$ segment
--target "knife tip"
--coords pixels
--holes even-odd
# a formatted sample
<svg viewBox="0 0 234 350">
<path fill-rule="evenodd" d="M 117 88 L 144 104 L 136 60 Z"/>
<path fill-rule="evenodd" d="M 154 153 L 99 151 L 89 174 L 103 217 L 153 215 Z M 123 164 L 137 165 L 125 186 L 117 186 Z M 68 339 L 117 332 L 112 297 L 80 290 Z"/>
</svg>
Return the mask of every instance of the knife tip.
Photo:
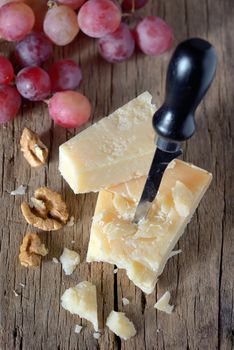
<svg viewBox="0 0 234 350">
<path fill-rule="evenodd" d="M 133 219 L 133 223 L 135 224 L 139 224 L 139 222 L 146 218 L 149 211 L 151 207 L 152 203 L 147 201 L 146 201 L 142 203 L 139 203 L 136 209 L 136 211 Z"/>
</svg>

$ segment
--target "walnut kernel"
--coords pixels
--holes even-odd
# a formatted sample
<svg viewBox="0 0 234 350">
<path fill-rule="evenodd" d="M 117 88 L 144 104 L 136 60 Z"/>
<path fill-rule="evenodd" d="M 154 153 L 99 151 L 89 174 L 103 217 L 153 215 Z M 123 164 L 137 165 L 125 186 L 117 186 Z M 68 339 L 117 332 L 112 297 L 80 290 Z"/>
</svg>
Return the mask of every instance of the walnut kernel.
<svg viewBox="0 0 234 350">
<path fill-rule="evenodd" d="M 39 167 L 45 164 L 46 160 L 48 156 L 48 150 L 46 146 L 42 143 L 38 135 L 29 129 L 28 128 L 24 128 L 20 141 L 21 149 L 25 158 L 32 167 Z"/>
<path fill-rule="evenodd" d="M 32 266 L 33 267 L 39 266 L 41 261 L 41 257 L 47 255 L 48 251 L 45 247 L 45 245 L 41 243 L 41 241 L 39 237 L 36 233 L 27 233 L 23 239 L 23 241 L 20 247 L 20 251 L 19 258 L 21 265 L 28 267 Z"/>
<path fill-rule="evenodd" d="M 31 209 L 28 203 L 24 202 L 21 205 L 21 209 L 24 216 L 27 222 L 37 228 L 47 231 L 57 230 L 67 223 L 69 215 L 66 205 L 62 198 L 60 194 L 46 187 L 41 187 L 36 190 L 34 194 L 35 198 L 31 198 L 34 205 Z"/>
</svg>

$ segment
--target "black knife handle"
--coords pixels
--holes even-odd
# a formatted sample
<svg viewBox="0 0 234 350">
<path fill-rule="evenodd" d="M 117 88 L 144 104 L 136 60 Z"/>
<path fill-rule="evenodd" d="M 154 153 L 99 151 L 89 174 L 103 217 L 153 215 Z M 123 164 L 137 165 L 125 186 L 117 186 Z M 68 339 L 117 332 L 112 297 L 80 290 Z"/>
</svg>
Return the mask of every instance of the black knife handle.
<svg viewBox="0 0 234 350">
<path fill-rule="evenodd" d="M 199 38 L 193 38 L 180 43 L 177 47 L 171 59 L 168 67 L 166 83 L 166 92 L 165 101 L 159 110 L 155 114 L 153 118 L 153 125 L 158 135 L 170 141 L 178 142 L 186 140 L 192 136 L 196 128 L 194 115 L 196 108 L 206 93 L 215 75 L 217 62 L 217 56 L 214 47 L 208 42 Z"/>
</svg>

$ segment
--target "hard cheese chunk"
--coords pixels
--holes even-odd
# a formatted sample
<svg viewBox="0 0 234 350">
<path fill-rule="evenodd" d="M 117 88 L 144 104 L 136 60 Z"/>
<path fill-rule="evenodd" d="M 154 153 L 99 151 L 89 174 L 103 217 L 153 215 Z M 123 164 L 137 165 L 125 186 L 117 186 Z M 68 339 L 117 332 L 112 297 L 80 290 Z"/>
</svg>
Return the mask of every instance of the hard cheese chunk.
<svg viewBox="0 0 234 350">
<path fill-rule="evenodd" d="M 110 330 L 123 339 L 126 340 L 136 335 L 136 330 L 132 322 L 126 317 L 124 313 L 120 312 L 111 311 L 107 319 L 106 324 Z"/>
<path fill-rule="evenodd" d="M 59 147 L 59 168 L 62 175 L 68 183 L 75 193 L 83 193 L 93 191 L 98 191 L 103 188 L 109 187 L 114 184 L 117 184 L 148 173 L 150 165 L 155 149 L 155 133 L 152 127 L 152 117 L 156 109 L 151 103 L 152 96 L 147 92 L 145 92 L 97 123 L 91 126 Z"/>
<path fill-rule="evenodd" d="M 144 186 L 146 178 L 141 177 L 100 192 L 91 229 L 91 233 L 87 257 L 87 262 L 100 261 L 116 264 L 118 268 L 126 269 L 127 275 L 139 288 L 146 293 L 152 293 L 158 278 L 171 254 L 172 250 L 183 233 L 186 227 L 212 179 L 212 175 L 202 169 L 179 160 L 175 160 L 170 163 L 165 172 L 158 194 L 146 219 L 141 221 L 136 225 L 132 223 L 133 216 Z"/>
<path fill-rule="evenodd" d="M 64 293 L 61 298 L 61 304 L 63 308 L 67 310 L 73 314 L 76 314 L 82 318 L 84 318 L 93 323 L 95 331 L 99 331 L 98 330 L 97 303 L 96 286 L 87 281 L 83 281 L 74 287 L 67 289 Z"/>
</svg>

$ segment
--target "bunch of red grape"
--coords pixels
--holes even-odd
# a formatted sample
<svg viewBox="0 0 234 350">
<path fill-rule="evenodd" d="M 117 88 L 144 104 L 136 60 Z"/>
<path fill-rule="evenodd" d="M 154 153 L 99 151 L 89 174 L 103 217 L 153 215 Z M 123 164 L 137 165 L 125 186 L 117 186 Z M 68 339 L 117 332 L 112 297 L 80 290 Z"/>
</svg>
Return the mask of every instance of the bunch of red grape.
<svg viewBox="0 0 234 350">
<path fill-rule="evenodd" d="M 31 101 L 45 100 L 53 93 L 54 95 L 47 101 L 50 114 L 55 121 L 64 127 L 78 127 L 89 119 L 91 112 L 91 104 L 85 96 L 73 90 L 79 87 L 82 77 L 81 69 L 73 60 L 61 60 L 53 64 L 47 73 L 41 66 L 53 55 L 53 44 L 63 46 L 72 42 L 80 30 L 91 38 L 98 38 L 98 46 L 100 55 L 106 60 L 112 63 L 127 60 L 133 53 L 136 45 L 147 55 L 160 55 L 172 47 L 173 35 L 171 28 L 160 18 L 153 16 L 149 16 L 139 20 L 135 28 L 131 28 L 123 21 L 125 17 L 123 11 L 132 12 L 144 6 L 149 0 L 49 0 L 0 0 L 0 37 L 8 41 L 16 41 L 14 55 L 18 63 L 22 68 L 15 77 L 15 86 L 13 86 L 14 72 L 11 62 L 4 57 L 0 57 L 0 123 L 6 122 L 14 118 L 20 109 L 21 101 L 21 96 Z"/>
</svg>

